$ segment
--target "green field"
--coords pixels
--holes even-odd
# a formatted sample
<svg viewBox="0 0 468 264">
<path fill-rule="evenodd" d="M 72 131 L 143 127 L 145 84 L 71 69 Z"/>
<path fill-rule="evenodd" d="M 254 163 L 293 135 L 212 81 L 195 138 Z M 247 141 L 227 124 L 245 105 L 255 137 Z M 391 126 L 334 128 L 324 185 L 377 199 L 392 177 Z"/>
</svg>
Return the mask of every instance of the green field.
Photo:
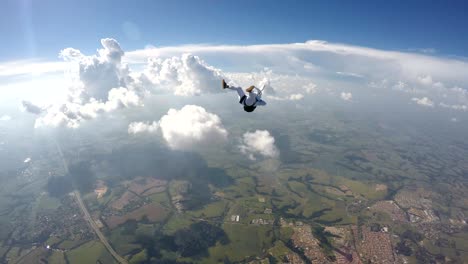
<svg viewBox="0 0 468 264">
<path fill-rule="evenodd" d="M 189 216 L 185 214 L 173 214 L 168 220 L 166 224 L 164 225 L 163 229 L 164 233 L 168 234 L 172 234 L 178 230 L 184 228 L 189 227 L 193 222 L 192 218 Z"/>
<path fill-rule="evenodd" d="M 143 250 L 139 252 L 131 257 L 129 261 L 130 264 L 138 264 L 145 263 L 147 259 L 147 254 L 146 250 Z"/>
<path fill-rule="evenodd" d="M 267 226 L 249 226 L 238 224 L 225 224 L 223 228 L 229 237 L 230 243 L 226 245 L 218 245 L 209 249 L 210 257 L 200 261 L 200 263 L 218 263 L 218 260 L 223 259 L 226 257 L 231 261 L 241 261 L 247 257 L 252 256 L 257 256 L 262 255 L 264 251 L 272 247 L 274 241 L 272 228 Z"/>
<path fill-rule="evenodd" d="M 65 240 L 56 246 L 59 247 L 57 248 L 68 250 L 66 249 L 71 249 L 76 247 L 86 242 L 86 240 Z"/>
<path fill-rule="evenodd" d="M 45 210 L 54 210 L 58 208 L 61 204 L 59 200 L 56 198 L 50 197 L 50 196 L 46 194 L 42 194 L 38 199 L 38 203 L 37 208 L 38 211 Z"/>
<path fill-rule="evenodd" d="M 98 261 L 101 261 L 101 263 L 115 263 L 114 259 L 108 252 L 104 246 L 98 241 L 91 241 L 85 244 L 84 244 L 77 248 L 66 253 L 67 258 L 70 264 L 95 263 Z"/>
<path fill-rule="evenodd" d="M 119 255 L 124 256 L 133 251 L 139 248 L 140 248 L 140 246 L 132 243 L 135 239 L 134 234 L 130 234 L 126 235 L 125 236 L 122 226 L 111 231 L 111 233 L 109 237 L 109 241 L 112 245 L 114 249 Z"/>
<path fill-rule="evenodd" d="M 205 206 L 202 209 L 194 211 L 188 211 L 187 213 L 195 217 L 212 218 L 217 217 L 221 217 L 224 213 L 227 207 L 227 201 L 221 200 L 222 201 L 217 201 L 209 204 Z"/>
<path fill-rule="evenodd" d="M 65 259 L 65 254 L 62 252 L 57 251 L 53 251 L 51 255 L 50 255 L 48 259 L 49 263 L 54 264 L 65 264 L 67 263 Z"/>
</svg>

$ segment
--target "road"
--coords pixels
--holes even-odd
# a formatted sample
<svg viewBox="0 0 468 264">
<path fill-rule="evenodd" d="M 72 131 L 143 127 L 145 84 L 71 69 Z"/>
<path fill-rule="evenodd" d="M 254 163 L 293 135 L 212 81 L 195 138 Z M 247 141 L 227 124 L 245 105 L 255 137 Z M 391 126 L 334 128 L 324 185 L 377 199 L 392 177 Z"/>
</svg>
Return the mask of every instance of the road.
<svg viewBox="0 0 468 264">
<path fill-rule="evenodd" d="M 77 200 L 78 204 L 84 215 L 85 220 L 89 223 L 102 243 L 117 262 L 125 264 L 128 263 L 126 260 L 119 255 L 115 251 L 109 243 L 105 236 L 104 235 L 97 226 L 95 222 L 92 218 L 83 202 L 81 198 L 81 196 L 78 190 L 75 190 L 74 192 L 76 200 Z"/>
<path fill-rule="evenodd" d="M 84 203 L 78 190 L 74 190 L 74 194 L 77 202 L 84 216 L 84 218 L 89 224 L 92 228 L 102 243 L 117 262 L 123 264 L 129 263 L 115 251 L 110 244 L 107 239 L 97 226 L 96 222 L 92 218 Z M 55 143 L 60 156 L 66 173 L 69 174 L 68 164 L 65 160 L 63 153 L 60 147 L 56 141 Z"/>
</svg>

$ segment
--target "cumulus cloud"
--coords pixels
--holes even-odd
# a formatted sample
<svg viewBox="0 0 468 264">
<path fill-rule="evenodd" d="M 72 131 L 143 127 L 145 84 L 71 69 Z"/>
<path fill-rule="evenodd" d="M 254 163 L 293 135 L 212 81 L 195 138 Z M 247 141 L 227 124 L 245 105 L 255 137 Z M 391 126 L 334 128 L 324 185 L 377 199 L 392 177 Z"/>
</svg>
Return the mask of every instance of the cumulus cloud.
<svg viewBox="0 0 468 264">
<path fill-rule="evenodd" d="M 241 143 L 239 147 L 241 152 L 247 155 L 252 160 L 256 160 L 258 155 L 260 155 L 264 157 L 275 158 L 279 156 L 279 151 L 275 145 L 275 140 L 273 136 L 266 130 L 257 130 L 253 132 L 246 132 L 241 139 Z"/>
<path fill-rule="evenodd" d="M 220 70 L 208 65 L 197 56 L 189 54 L 184 54 L 180 57 L 174 57 L 163 60 L 158 58 L 150 58 L 148 62 L 147 67 L 143 74 L 140 78 L 147 80 L 160 89 L 165 89 L 171 91 L 176 95 L 187 96 L 194 96 L 206 93 L 217 93 L 221 91 L 221 89 L 219 89 L 221 80 L 225 78 L 223 74 Z"/>
<path fill-rule="evenodd" d="M 412 97 L 412 101 L 416 102 L 416 104 L 427 107 L 434 107 L 434 105 L 433 101 L 432 101 L 428 98 L 427 97 L 419 98 L 414 97 L 413 99 Z"/>
<path fill-rule="evenodd" d="M 151 122 L 153 123 L 145 122 L 133 122 L 129 124 L 128 128 L 128 132 L 129 134 L 148 133 L 154 133 L 158 131 L 159 127 L 159 126 L 158 122 Z"/>
<path fill-rule="evenodd" d="M 70 108 L 65 104 L 62 105 L 55 105 L 49 108 L 47 112 L 42 116 L 36 119 L 35 126 L 36 127 L 51 126 L 55 127 L 59 126 L 64 125 L 68 127 L 75 128 L 79 126 L 80 119 L 78 119 L 76 114 L 69 109 L 74 109 L 72 104 Z"/>
<path fill-rule="evenodd" d="M 23 99 L 22 104 L 22 108 L 26 111 L 30 113 L 37 114 L 38 114 L 42 113 L 44 109 L 43 108 L 28 101 L 24 101 Z"/>
<path fill-rule="evenodd" d="M 208 65 L 200 57 L 189 54 L 184 54 L 165 59 L 159 58 L 150 58 L 145 69 L 139 72 L 132 72 L 127 64 L 122 61 L 125 54 L 118 42 L 113 39 L 107 38 L 101 40 L 102 48 L 94 55 L 88 56 L 73 48 L 66 48 L 60 52 L 60 56 L 68 65 L 65 72 L 69 80 L 68 91 L 68 99 L 64 102 L 43 109 L 30 102 L 23 101 L 24 108 L 31 113 L 42 114 L 36 121 L 36 127 L 47 126 L 65 126 L 75 128 L 79 126 L 82 121 L 89 119 L 96 118 L 99 114 L 133 106 L 141 106 L 144 98 L 152 93 L 167 92 L 182 96 L 194 96 L 209 93 L 221 93 L 220 84 L 221 79 L 226 78 L 220 70 Z"/>
<path fill-rule="evenodd" d="M 194 105 L 185 105 L 181 110 L 170 109 L 167 114 L 160 119 L 159 124 L 163 138 L 165 139 L 171 149 L 186 149 L 198 145 L 202 145 L 207 143 L 214 144 L 224 141 L 227 137 L 228 133 L 221 123 L 221 119 L 216 115 L 208 112 L 202 107 Z"/>
<path fill-rule="evenodd" d="M 76 82 L 74 83 L 75 95 L 81 96 L 83 100 L 88 100 L 92 98 L 99 101 L 104 101 L 108 98 L 108 93 L 111 89 L 119 87 L 127 87 L 129 80 L 127 65 L 121 63 L 124 52 L 117 41 L 109 38 L 101 39 L 102 49 L 99 49 L 97 55 L 87 56 L 83 55 L 79 50 L 72 48 L 66 48 L 60 52 L 60 57 L 66 61 L 70 62 L 70 72 L 71 76 Z"/>
<path fill-rule="evenodd" d="M 222 124 L 221 120 L 217 115 L 207 112 L 203 107 L 194 105 L 185 105 L 181 110 L 171 109 L 158 122 L 148 123 L 133 123 L 129 125 L 128 132 L 133 134 L 143 132 L 154 132 L 159 131 L 169 147 L 176 150 L 185 150 L 203 146 L 208 144 L 212 145 L 224 142 L 227 138 L 228 133 Z"/>
<path fill-rule="evenodd" d="M 82 121 L 95 118 L 102 113 L 114 111 L 123 108 L 133 106 L 142 105 L 141 98 L 133 91 L 122 87 L 111 89 L 108 93 L 108 99 L 104 102 L 92 98 L 84 104 L 72 102 L 67 102 L 63 104 L 54 105 L 48 108 L 45 114 L 36 119 L 35 127 L 52 126 L 52 127 L 65 126 L 71 128 L 75 128 L 79 127 Z"/>
<path fill-rule="evenodd" d="M 348 92 L 342 92 L 340 95 L 341 99 L 346 100 L 344 101 L 348 101 L 352 100 L 352 93 Z"/>
<path fill-rule="evenodd" d="M 69 78 L 68 95 L 68 99 L 64 102 L 53 105 L 46 109 L 42 109 L 29 102 L 23 101 L 23 106 L 30 112 L 42 115 L 36 119 L 35 127 L 48 126 L 65 126 L 73 128 L 78 127 L 83 120 L 96 118 L 99 114 L 133 106 L 142 105 L 142 100 L 144 93 L 141 86 L 131 77 L 128 66 L 122 62 L 122 57 L 124 52 L 117 41 L 113 39 L 106 38 L 101 40 L 102 49 L 99 49 L 97 55 L 87 56 L 83 54 L 78 50 L 73 48 L 66 48 L 60 52 L 60 57 L 64 59 L 69 64 L 65 74 Z"/>
</svg>

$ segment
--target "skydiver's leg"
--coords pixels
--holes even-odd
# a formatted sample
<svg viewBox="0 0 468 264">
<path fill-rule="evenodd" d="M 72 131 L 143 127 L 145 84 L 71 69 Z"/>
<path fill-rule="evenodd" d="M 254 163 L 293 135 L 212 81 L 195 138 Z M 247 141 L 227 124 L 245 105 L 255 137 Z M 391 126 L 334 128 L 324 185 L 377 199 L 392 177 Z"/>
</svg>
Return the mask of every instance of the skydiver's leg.
<svg viewBox="0 0 468 264">
<path fill-rule="evenodd" d="M 242 88 L 240 87 L 236 87 L 228 86 L 230 87 L 225 87 L 228 89 L 237 91 L 239 98 L 239 99 L 243 97 L 245 94 Z"/>
</svg>

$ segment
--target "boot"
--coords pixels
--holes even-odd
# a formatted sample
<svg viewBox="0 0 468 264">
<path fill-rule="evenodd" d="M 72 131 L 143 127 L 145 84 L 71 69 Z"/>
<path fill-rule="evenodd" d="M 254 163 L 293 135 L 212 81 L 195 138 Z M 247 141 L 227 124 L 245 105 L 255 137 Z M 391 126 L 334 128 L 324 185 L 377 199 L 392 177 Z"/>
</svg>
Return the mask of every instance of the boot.
<svg viewBox="0 0 468 264">
<path fill-rule="evenodd" d="M 226 83 L 224 79 L 222 81 L 222 88 L 225 89 L 229 87 Z"/>
<path fill-rule="evenodd" d="M 255 87 L 256 86 L 251 85 L 253 86 L 250 86 L 250 87 L 246 89 L 246 93 L 247 92 L 251 93 Z"/>
</svg>

